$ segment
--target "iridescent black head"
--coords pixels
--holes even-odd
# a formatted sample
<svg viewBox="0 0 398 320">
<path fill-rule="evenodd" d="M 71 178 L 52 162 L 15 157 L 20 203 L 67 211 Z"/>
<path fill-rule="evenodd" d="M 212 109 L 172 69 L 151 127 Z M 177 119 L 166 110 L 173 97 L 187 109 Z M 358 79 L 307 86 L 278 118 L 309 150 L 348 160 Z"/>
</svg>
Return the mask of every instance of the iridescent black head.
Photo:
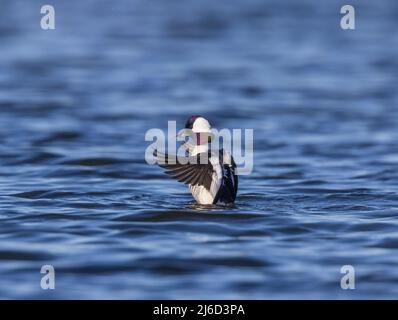
<svg viewBox="0 0 398 320">
<path fill-rule="evenodd" d="M 199 115 L 194 115 L 190 117 L 187 121 L 185 125 L 185 128 L 188 129 L 193 129 L 193 125 L 196 119 L 202 117 Z"/>
</svg>

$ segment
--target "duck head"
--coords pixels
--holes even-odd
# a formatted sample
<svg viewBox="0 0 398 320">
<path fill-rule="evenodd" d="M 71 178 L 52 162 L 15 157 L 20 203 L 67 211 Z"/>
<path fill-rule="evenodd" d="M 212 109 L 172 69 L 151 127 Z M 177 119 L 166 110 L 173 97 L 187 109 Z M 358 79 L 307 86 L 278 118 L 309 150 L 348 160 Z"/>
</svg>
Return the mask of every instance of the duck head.
<svg viewBox="0 0 398 320">
<path fill-rule="evenodd" d="M 211 126 L 208 120 L 203 117 L 199 115 L 193 115 L 186 121 L 185 128 L 181 130 L 177 136 L 184 137 L 188 136 L 192 137 L 196 144 L 200 145 L 209 143 L 213 137 L 211 130 Z"/>
</svg>

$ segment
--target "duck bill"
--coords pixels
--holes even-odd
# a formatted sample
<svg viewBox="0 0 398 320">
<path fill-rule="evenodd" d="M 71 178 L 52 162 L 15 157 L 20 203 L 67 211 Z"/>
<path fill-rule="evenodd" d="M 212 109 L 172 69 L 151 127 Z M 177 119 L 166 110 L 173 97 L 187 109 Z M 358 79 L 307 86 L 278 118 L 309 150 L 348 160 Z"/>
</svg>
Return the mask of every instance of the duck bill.
<svg viewBox="0 0 398 320">
<path fill-rule="evenodd" d="M 188 129 L 181 129 L 176 136 L 178 138 L 182 140 L 186 138 L 184 137 L 192 136 L 193 134 L 192 130 Z"/>
</svg>

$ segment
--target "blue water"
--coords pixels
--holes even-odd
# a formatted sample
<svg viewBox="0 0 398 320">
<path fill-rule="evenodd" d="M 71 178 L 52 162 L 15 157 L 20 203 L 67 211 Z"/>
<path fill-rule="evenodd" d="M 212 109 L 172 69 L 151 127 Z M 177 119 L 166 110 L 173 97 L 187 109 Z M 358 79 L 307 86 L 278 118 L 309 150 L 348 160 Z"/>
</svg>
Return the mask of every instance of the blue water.
<svg viewBox="0 0 398 320">
<path fill-rule="evenodd" d="M 40 1 L 1 0 L 0 23 L 0 298 L 48 298 L 153 299 L 234 298 L 249 299 L 296 298 L 349 299 L 398 297 L 398 3 L 394 1 L 351 1 L 357 12 L 355 31 L 343 31 L 339 26 L 341 1 L 230 1 L 193 0 L 143 1 L 50 1 L 56 9 L 56 31 L 40 30 Z M 186 187 L 170 179 L 158 168 L 144 163 L 145 131 L 151 128 L 167 128 L 167 120 L 176 120 L 180 128 L 189 116 L 198 113 L 204 115 L 218 128 L 254 128 L 254 172 L 240 178 L 240 188 L 235 208 L 202 208 L 195 205 Z M 42 290 L 40 268 L 46 264 L 54 265 L 56 275 L 56 290 Z M 355 269 L 356 290 L 342 290 L 340 267 L 351 264 Z"/>
</svg>

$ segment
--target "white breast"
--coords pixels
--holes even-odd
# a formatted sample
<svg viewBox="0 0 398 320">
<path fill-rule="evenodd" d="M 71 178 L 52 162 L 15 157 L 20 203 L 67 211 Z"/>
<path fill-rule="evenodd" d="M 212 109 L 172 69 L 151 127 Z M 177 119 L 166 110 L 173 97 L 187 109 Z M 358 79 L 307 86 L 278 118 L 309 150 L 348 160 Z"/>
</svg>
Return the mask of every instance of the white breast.
<svg viewBox="0 0 398 320">
<path fill-rule="evenodd" d="M 194 185 L 196 186 L 189 185 L 190 190 L 192 194 L 192 195 L 199 204 L 212 204 L 214 200 L 215 196 L 215 194 L 213 194 L 205 188 L 202 186 Z"/>
<path fill-rule="evenodd" d="M 209 191 L 204 186 L 200 186 L 196 185 L 195 186 L 189 185 L 189 188 L 192 194 L 192 195 L 199 204 L 213 204 L 214 199 L 221 185 L 222 179 L 222 170 L 220 165 L 218 156 L 210 156 L 209 160 L 213 167 L 212 183 Z"/>
</svg>

